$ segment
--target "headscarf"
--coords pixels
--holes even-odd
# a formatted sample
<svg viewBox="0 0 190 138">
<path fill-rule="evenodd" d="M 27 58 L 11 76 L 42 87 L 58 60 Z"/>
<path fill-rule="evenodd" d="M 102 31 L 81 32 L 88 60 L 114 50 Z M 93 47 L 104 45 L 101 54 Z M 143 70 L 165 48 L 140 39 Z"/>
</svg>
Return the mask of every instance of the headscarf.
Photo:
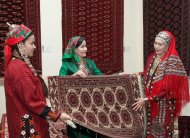
<svg viewBox="0 0 190 138">
<path fill-rule="evenodd" d="M 174 112 L 175 117 L 179 116 L 180 113 L 183 106 L 190 101 L 190 96 L 189 92 L 188 79 L 185 69 L 181 60 L 180 59 L 176 50 L 176 47 L 175 38 L 171 32 L 164 30 L 159 33 L 156 37 L 160 37 L 165 44 L 169 46 L 167 51 L 161 59 L 161 60 L 156 70 L 154 77 L 152 81 L 152 85 L 149 89 L 147 88 L 145 89 L 147 97 L 148 96 L 154 97 L 155 95 L 159 95 L 164 89 L 166 92 L 166 98 L 169 99 L 176 99 L 175 108 L 175 114 Z M 151 54 L 147 61 L 147 63 L 145 69 L 145 80 L 148 78 L 149 72 L 151 68 L 151 64 L 153 64 L 154 59 L 156 56 L 155 52 Z M 153 114 L 156 114 L 156 106 L 155 105 L 153 110 L 155 111 Z M 151 93 L 149 94 L 148 90 L 151 90 Z"/>
<path fill-rule="evenodd" d="M 7 36 L 4 44 L 4 48 L 5 62 L 5 68 L 7 67 L 11 59 L 12 50 L 13 46 L 14 46 L 19 43 L 23 41 L 26 37 L 27 38 L 28 35 L 32 33 L 32 32 L 29 28 L 22 24 L 20 25 L 15 24 L 9 25 L 11 24 L 7 23 L 9 26 L 9 33 L 8 31 Z"/>
<path fill-rule="evenodd" d="M 71 38 L 68 43 L 63 55 L 62 60 L 63 62 L 69 59 L 74 59 L 75 62 L 79 63 L 80 61 L 80 60 L 77 54 L 75 54 L 74 49 L 75 49 L 78 42 L 81 37 L 79 36 L 75 36 Z"/>
<path fill-rule="evenodd" d="M 6 69 L 11 59 L 12 49 L 16 44 L 17 46 L 19 51 L 18 51 L 21 56 L 21 57 L 31 70 L 34 74 L 36 77 L 37 75 L 37 73 L 30 61 L 27 55 L 25 54 L 24 49 L 24 45 L 23 40 L 25 40 L 32 32 L 29 28 L 22 24 L 20 25 L 15 24 L 9 25 L 11 24 L 7 23 L 9 26 L 9 32 L 7 33 L 7 37 L 6 37 L 4 49 L 5 61 L 5 69 Z"/>
</svg>

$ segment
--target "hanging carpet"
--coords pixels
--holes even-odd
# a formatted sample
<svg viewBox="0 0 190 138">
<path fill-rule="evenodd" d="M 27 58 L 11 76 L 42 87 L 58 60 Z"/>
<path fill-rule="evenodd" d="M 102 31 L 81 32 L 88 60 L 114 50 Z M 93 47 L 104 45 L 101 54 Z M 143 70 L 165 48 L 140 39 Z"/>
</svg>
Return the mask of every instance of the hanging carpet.
<svg viewBox="0 0 190 138">
<path fill-rule="evenodd" d="M 88 50 L 87 55 L 90 59 L 94 60 L 98 67 L 103 73 L 107 74 L 111 74 L 123 71 L 123 22 L 124 0 L 62 0 L 62 30 L 63 52 L 69 40 L 73 36 L 78 35 L 82 36 L 86 38 L 87 46 Z"/>
</svg>

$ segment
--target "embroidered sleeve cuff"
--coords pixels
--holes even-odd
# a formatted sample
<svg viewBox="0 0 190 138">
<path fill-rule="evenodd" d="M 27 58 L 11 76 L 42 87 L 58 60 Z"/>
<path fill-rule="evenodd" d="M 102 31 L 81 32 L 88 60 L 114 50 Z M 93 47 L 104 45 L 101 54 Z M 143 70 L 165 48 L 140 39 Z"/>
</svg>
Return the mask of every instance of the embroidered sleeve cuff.
<svg viewBox="0 0 190 138">
<path fill-rule="evenodd" d="M 40 115 L 45 118 L 50 119 L 53 121 L 57 121 L 59 118 L 61 114 L 60 112 L 56 111 L 52 111 L 50 107 L 46 106 Z"/>
<path fill-rule="evenodd" d="M 55 122 L 58 120 L 61 115 L 61 113 L 57 111 L 49 111 L 48 113 L 48 117 Z"/>
<path fill-rule="evenodd" d="M 158 101 L 159 99 L 159 97 L 155 96 L 149 96 L 148 99 L 151 100 Z"/>
<path fill-rule="evenodd" d="M 45 116 L 47 116 L 49 111 L 51 111 L 51 108 L 47 106 L 43 109 L 43 110 L 40 115 L 45 118 L 47 117 Z"/>
</svg>

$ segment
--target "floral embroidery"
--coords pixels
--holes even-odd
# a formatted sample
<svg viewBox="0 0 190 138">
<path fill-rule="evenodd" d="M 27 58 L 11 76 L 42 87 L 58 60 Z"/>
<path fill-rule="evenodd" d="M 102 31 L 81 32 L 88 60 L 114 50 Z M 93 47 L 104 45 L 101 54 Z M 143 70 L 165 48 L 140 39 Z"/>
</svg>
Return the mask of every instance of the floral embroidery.
<svg viewBox="0 0 190 138">
<path fill-rule="evenodd" d="M 31 116 L 27 114 L 25 114 L 21 119 L 20 126 L 21 124 L 21 133 L 20 137 L 23 138 L 30 138 L 28 137 L 33 138 L 40 138 L 40 134 L 39 136 L 38 132 L 35 131 L 34 126 L 34 121 L 32 117 L 33 116 Z"/>
<path fill-rule="evenodd" d="M 55 122 L 58 120 L 61 115 L 61 113 L 56 111 L 49 111 L 48 114 L 47 119 L 49 119 L 49 118 Z"/>
</svg>

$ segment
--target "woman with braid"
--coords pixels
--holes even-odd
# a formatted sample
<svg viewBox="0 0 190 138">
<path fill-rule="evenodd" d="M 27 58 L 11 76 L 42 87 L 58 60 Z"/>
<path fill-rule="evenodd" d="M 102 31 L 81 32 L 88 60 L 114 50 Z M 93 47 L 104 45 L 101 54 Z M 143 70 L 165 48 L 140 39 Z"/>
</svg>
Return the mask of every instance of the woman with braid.
<svg viewBox="0 0 190 138">
<path fill-rule="evenodd" d="M 32 65 L 29 58 L 31 58 L 36 48 L 35 43 L 35 39 L 34 35 L 30 29 L 22 24 L 20 25 L 13 24 L 13 25 L 8 24 L 9 26 L 9 31 L 6 38 L 5 43 L 4 50 L 5 60 L 5 77 L 4 75 L 5 83 L 6 107 L 7 113 L 8 129 L 10 138 L 19 138 L 23 137 L 38 138 L 48 138 L 49 136 L 47 118 L 56 122 L 59 118 L 63 122 L 73 119 L 65 113 L 62 113 L 58 111 L 55 111 L 51 108 L 47 106 L 44 93 L 47 90 L 44 84 L 45 84 L 42 78 L 38 74 Z"/>
</svg>

